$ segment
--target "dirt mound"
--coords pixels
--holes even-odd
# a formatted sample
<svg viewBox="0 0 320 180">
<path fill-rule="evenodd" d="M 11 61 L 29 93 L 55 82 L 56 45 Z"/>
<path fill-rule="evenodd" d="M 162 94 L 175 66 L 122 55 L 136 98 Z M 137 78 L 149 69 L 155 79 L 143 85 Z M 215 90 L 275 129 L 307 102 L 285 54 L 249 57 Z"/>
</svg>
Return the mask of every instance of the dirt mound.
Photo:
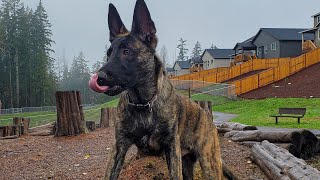
<svg viewBox="0 0 320 180">
<path fill-rule="evenodd" d="M 75 179 L 79 180 L 86 179 L 102 179 L 106 168 L 106 160 L 110 152 L 110 148 L 114 141 L 114 128 L 98 129 L 98 130 L 89 134 L 82 135 L 71 137 L 65 137 L 53 138 L 53 136 L 27 136 L 12 140 L 4 140 L 0 141 L 0 161 L 2 165 L 0 169 L 0 174 L 3 179 L 55 179 L 59 180 L 70 179 Z M 221 144 L 223 160 L 234 173 L 241 179 L 262 179 L 266 179 L 263 173 L 255 164 L 250 162 L 250 150 L 249 148 L 230 141 L 221 137 Z M 166 164 L 164 159 L 155 157 L 148 157 L 133 162 L 126 165 L 122 171 L 121 178 L 125 180 L 138 179 L 164 179 L 168 178 L 168 173 Z M 127 161 L 136 155 L 136 148 L 131 148 L 127 156 Z M 197 166 L 195 179 L 201 179 L 201 172 Z"/>
<path fill-rule="evenodd" d="M 311 66 L 307 68 L 302 70 L 299 72 L 292 75 L 287 78 L 274 83 L 255 90 L 249 92 L 244 94 L 240 95 L 240 97 L 248 99 L 258 99 L 278 97 L 281 98 L 320 98 L 320 63 Z"/>
</svg>

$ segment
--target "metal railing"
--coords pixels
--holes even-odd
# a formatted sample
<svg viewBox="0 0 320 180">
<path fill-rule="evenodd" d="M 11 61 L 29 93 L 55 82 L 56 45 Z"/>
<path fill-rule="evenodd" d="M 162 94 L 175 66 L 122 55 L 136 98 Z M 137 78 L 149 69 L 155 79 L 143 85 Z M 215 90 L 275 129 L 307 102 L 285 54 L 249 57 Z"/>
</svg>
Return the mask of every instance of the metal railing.
<svg viewBox="0 0 320 180">
<path fill-rule="evenodd" d="M 17 114 L 24 113 L 41 112 L 56 112 L 56 106 L 44 106 L 42 107 L 28 107 L 18 108 L 2 109 L 0 113 L 0 115 Z M 84 110 L 93 108 L 98 105 L 90 104 L 83 104 L 82 106 Z"/>
</svg>

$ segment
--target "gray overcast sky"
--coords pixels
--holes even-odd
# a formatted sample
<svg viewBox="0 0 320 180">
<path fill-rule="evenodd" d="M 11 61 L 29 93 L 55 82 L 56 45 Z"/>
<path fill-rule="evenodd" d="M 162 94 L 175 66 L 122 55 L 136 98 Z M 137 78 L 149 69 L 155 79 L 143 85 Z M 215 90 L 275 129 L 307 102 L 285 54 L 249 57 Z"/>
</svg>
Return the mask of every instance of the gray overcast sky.
<svg viewBox="0 0 320 180">
<path fill-rule="evenodd" d="M 176 52 L 176 47 L 180 38 L 186 39 L 190 54 L 197 40 L 201 43 L 203 49 L 208 48 L 213 44 L 221 48 L 233 48 L 236 43 L 243 41 L 256 34 L 260 27 L 299 28 L 310 28 L 314 25 L 311 16 L 320 12 L 319 0 L 308 0 L 306 1 L 290 0 L 184 0 L 145 0 L 148 6 L 158 32 L 159 42 L 158 49 L 165 45 L 169 52 L 168 57 L 172 62 Z M 107 19 L 108 3 L 112 2 L 117 8 L 124 23 L 129 30 L 131 28 L 132 18 L 134 8 L 135 0 L 43 0 L 43 2 L 48 14 L 50 22 L 52 23 L 53 39 L 56 43 L 53 48 L 56 52 L 54 58 L 62 57 L 64 48 L 68 62 L 82 50 L 91 64 L 103 58 L 105 45 L 109 45 Z M 34 9 L 40 0 L 22 0 L 24 4 Z"/>
</svg>

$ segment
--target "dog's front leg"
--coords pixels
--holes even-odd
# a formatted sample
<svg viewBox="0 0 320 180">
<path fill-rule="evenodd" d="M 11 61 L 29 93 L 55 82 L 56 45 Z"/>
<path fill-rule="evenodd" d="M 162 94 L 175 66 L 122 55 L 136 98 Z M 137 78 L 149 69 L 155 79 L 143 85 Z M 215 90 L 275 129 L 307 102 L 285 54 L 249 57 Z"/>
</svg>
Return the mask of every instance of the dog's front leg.
<svg viewBox="0 0 320 180">
<path fill-rule="evenodd" d="M 117 180 L 120 173 L 123 166 L 124 161 L 125 157 L 126 154 L 131 145 L 131 143 L 127 142 L 117 142 L 115 146 L 112 147 L 111 153 L 108 159 L 107 169 L 105 175 L 104 180 Z"/>
<path fill-rule="evenodd" d="M 177 130 L 175 130 L 174 137 L 172 141 L 169 145 L 165 150 L 165 154 L 171 180 L 181 180 L 183 179 L 182 172 L 182 166 L 180 140 L 180 138 L 177 132 Z"/>
</svg>

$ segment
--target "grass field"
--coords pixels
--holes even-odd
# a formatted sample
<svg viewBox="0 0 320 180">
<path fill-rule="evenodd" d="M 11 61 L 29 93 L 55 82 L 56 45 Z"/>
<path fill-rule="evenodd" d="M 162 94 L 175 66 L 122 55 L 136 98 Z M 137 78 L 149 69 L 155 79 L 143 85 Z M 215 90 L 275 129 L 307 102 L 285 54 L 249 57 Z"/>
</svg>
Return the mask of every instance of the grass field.
<svg viewBox="0 0 320 180">
<path fill-rule="evenodd" d="M 239 115 L 238 117 L 232 120 L 232 121 L 241 123 L 246 124 L 258 126 L 280 127 L 287 128 L 299 128 L 316 129 L 320 129 L 320 98 L 312 98 L 308 99 L 302 98 L 269 98 L 271 99 L 257 100 L 246 100 L 230 101 L 224 104 L 213 106 L 213 110 L 216 111 L 235 114 Z M 301 119 L 301 124 L 299 125 L 296 118 L 279 118 L 279 121 L 277 125 L 275 123 L 275 118 L 269 117 L 269 115 L 277 113 L 279 107 L 296 107 L 307 108 L 307 111 L 305 117 Z"/>
<path fill-rule="evenodd" d="M 320 129 L 320 98 L 314 98 L 307 99 L 301 98 L 273 98 L 261 100 L 233 100 L 226 97 L 212 96 L 204 94 L 192 95 L 192 100 L 198 100 L 213 101 L 213 110 L 221 112 L 236 114 L 239 116 L 232 121 L 250 125 L 261 126 L 278 127 L 293 128 L 297 128 Z M 56 114 L 51 112 L 41 112 L 39 113 L 28 113 L 12 115 L 6 115 L 0 116 L 0 125 L 12 125 L 12 118 L 17 116 L 20 117 L 31 117 L 31 127 L 37 126 L 56 121 Z M 279 118 L 279 123 L 275 125 L 275 119 L 268 116 L 272 114 L 276 114 L 279 107 L 303 107 L 307 108 L 307 112 L 304 118 L 301 119 L 301 124 L 299 125 L 296 118 Z M 84 111 L 86 120 L 93 120 L 98 122 L 100 118 L 101 107 L 115 107 L 118 103 L 118 99 Z"/>
</svg>

